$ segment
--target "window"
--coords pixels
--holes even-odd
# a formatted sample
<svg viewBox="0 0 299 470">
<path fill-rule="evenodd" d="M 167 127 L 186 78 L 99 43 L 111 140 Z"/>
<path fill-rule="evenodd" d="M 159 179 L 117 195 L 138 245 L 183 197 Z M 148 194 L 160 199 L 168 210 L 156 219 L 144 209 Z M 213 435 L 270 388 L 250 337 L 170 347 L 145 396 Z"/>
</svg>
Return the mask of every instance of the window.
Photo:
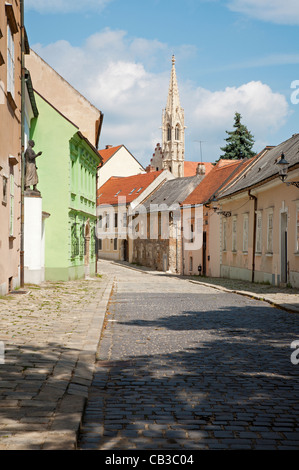
<svg viewBox="0 0 299 470">
<path fill-rule="evenodd" d="M 234 216 L 232 219 L 232 251 L 235 252 L 237 251 L 237 216 Z"/>
<path fill-rule="evenodd" d="M 129 194 L 132 194 L 136 189 L 137 188 L 133 188 Z"/>
<path fill-rule="evenodd" d="M 115 213 L 114 216 L 114 227 L 117 228 L 118 226 L 118 213 Z"/>
<path fill-rule="evenodd" d="M 100 239 L 102 238 L 98 239 L 98 249 L 102 251 L 103 247 L 102 244 L 103 246 L 102 241 L 102 239 Z"/>
<path fill-rule="evenodd" d="M 175 129 L 175 140 L 180 140 L 180 128 L 178 124 Z"/>
<path fill-rule="evenodd" d="M 102 228 L 103 224 L 103 216 L 101 215 L 99 215 L 99 228 Z"/>
<path fill-rule="evenodd" d="M 9 235 L 12 236 L 13 236 L 14 224 L 14 176 L 12 173 L 10 176 L 10 231 Z"/>
<path fill-rule="evenodd" d="M 195 221 L 191 222 L 190 231 L 190 243 L 193 243 L 194 241 L 194 222 Z"/>
<path fill-rule="evenodd" d="M 118 239 L 116 238 L 114 238 L 114 250 L 117 250 L 118 246 Z"/>
<path fill-rule="evenodd" d="M 223 251 L 227 251 L 227 221 L 225 218 L 223 221 Z"/>
<path fill-rule="evenodd" d="M 127 213 L 124 213 L 123 216 L 123 227 L 126 228 L 127 226 Z"/>
<path fill-rule="evenodd" d="M 256 253 L 261 253 L 262 251 L 262 214 L 260 211 L 256 213 Z"/>
<path fill-rule="evenodd" d="M 171 128 L 169 124 L 167 127 L 167 140 L 170 141 L 171 139 Z"/>
<path fill-rule="evenodd" d="M 2 199 L 2 203 L 6 205 L 7 203 L 7 185 L 8 181 L 7 177 L 3 176 L 3 188 Z"/>
<path fill-rule="evenodd" d="M 249 218 L 248 214 L 244 214 L 243 219 L 243 252 L 246 253 L 248 252 L 248 230 Z"/>
<path fill-rule="evenodd" d="M 15 58 L 14 45 L 14 41 L 10 25 L 8 25 L 7 32 L 7 91 L 10 92 L 13 98 L 15 97 Z"/>
<path fill-rule="evenodd" d="M 193 269 L 193 259 L 191 256 L 189 259 L 189 271 L 192 271 Z"/>
<path fill-rule="evenodd" d="M 273 253 L 273 210 L 272 210 L 268 213 L 267 224 L 267 253 Z"/>
<path fill-rule="evenodd" d="M 107 212 L 105 218 L 106 219 L 106 223 L 105 226 L 106 230 L 108 229 L 110 225 L 110 220 L 109 215 Z"/>
</svg>

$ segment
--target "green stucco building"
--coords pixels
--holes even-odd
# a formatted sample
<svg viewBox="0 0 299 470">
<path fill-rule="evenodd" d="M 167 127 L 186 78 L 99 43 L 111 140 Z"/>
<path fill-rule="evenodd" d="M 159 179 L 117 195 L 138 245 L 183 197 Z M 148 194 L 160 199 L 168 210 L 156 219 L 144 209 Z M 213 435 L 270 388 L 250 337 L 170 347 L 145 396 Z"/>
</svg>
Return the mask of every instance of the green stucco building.
<svg viewBox="0 0 299 470">
<path fill-rule="evenodd" d="M 56 109 L 39 94 L 35 92 L 36 103 L 40 114 L 31 122 L 31 139 L 35 141 L 35 153 L 42 151 L 42 155 L 36 159 L 39 181 L 37 187 L 41 194 L 43 212 L 50 214 L 45 224 L 45 279 L 51 281 L 65 281 L 84 277 L 86 275 L 93 275 L 96 270 L 95 237 L 96 213 L 96 188 L 97 168 L 101 161 L 98 151 L 82 134 L 77 126 Z"/>
</svg>

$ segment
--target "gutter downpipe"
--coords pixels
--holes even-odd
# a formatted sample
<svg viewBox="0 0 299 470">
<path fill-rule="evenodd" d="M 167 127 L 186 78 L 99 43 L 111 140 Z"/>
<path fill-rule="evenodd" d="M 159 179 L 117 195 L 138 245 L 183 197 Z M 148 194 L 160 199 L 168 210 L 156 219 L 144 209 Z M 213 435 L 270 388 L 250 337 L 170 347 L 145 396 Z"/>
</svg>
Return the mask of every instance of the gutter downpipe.
<svg viewBox="0 0 299 470">
<path fill-rule="evenodd" d="M 251 190 L 249 190 L 248 193 L 250 200 L 254 200 L 254 211 L 253 230 L 253 238 L 252 257 L 252 277 L 251 282 L 254 283 L 255 279 L 255 260 L 256 240 L 256 223 L 257 201 L 257 197 L 251 194 Z"/>
<path fill-rule="evenodd" d="M 24 57 L 25 53 L 25 42 L 24 19 L 24 0 L 20 0 L 21 26 L 21 224 L 20 257 L 20 286 L 24 288 L 24 159 L 25 127 L 25 61 Z"/>
</svg>

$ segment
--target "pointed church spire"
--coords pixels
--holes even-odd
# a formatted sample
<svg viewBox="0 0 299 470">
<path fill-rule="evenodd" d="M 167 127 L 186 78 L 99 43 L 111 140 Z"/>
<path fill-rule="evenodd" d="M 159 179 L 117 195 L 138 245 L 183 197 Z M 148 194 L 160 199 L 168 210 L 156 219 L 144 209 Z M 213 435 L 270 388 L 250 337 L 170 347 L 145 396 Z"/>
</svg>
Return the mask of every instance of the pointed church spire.
<svg viewBox="0 0 299 470">
<path fill-rule="evenodd" d="M 163 163 L 163 167 L 172 172 L 177 177 L 184 177 L 184 165 L 185 141 L 184 110 L 180 105 L 180 101 L 175 64 L 175 57 L 173 54 L 172 59 L 172 67 L 166 108 L 163 113 L 162 120 L 162 143 Z"/>
<path fill-rule="evenodd" d="M 178 108 L 180 108 L 180 102 L 178 86 L 176 74 L 175 63 L 175 57 L 173 54 L 172 59 L 172 65 L 171 76 L 169 86 L 168 98 L 167 101 L 166 109 L 171 115 Z"/>
</svg>

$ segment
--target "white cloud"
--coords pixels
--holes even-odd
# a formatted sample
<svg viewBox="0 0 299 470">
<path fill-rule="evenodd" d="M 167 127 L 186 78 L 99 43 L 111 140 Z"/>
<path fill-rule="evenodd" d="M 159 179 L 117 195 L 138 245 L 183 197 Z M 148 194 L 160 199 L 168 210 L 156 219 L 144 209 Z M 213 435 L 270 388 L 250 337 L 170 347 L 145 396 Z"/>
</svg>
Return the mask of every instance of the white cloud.
<svg viewBox="0 0 299 470">
<path fill-rule="evenodd" d="M 60 41 L 46 46 L 36 45 L 32 48 L 68 81 L 104 113 L 104 120 L 100 146 L 124 144 L 143 165 L 148 164 L 157 142 L 161 142 L 161 124 L 162 110 L 166 104 L 170 75 L 172 50 L 164 43 L 137 38 L 129 38 L 125 32 L 106 29 L 89 37 L 83 47 L 73 47 L 68 41 Z M 182 50 L 189 50 L 186 45 L 177 51 L 177 72 L 182 106 L 185 110 L 186 132 L 186 159 L 192 160 L 200 158 L 198 145 L 195 141 L 202 140 L 207 141 L 208 154 L 204 155 L 206 160 L 215 161 L 219 156 L 219 147 L 223 145 L 226 135 L 225 130 L 232 130 L 235 111 L 242 113 L 244 123 L 253 134 L 258 145 L 272 144 L 264 141 L 284 124 L 289 110 L 287 100 L 283 95 L 273 92 L 269 86 L 258 81 L 253 81 L 238 87 L 232 87 L 213 92 L 196 86 L 190 82 L 185 83 L 180 80 L 179 65 L 179 57 Z M 164 69 L 155 73 L 149 71 L 148 63 L 166 64 Z"/>
<path fill-rule="evenodd" d="M 278 24 L 288 24 L 299 25 L 299 4 L 298 0 L 228 0 L 228 7 L 233 11 L 243 13 L 253 18 Z"/>
<path fill-rule="evenodd" d="M 94 10 L 101 10 L 109 3 L 114 0 L 57 0 L 25 0 L 25 8 L 28 10 L 34 10 L 40 13 L 65 13 L 77 11 Z"/>
<path fill-rule="evenodd" d="M 188 121 L 192 122 L 192 127 L 189 133 L 189 141 L 202 140 L 206 142 L 205 146 L 211 153 L 216 160 L 220 154 L 219 148 L 225 144 L 224 139 L 227 137 L 226 130 L 230 131 L 233 130 L 234 117 L 235 112 L 239 112 L 242 116 L 242 122 L 254 136 L 255 143 L 254 150 L 259 151 L 266 145 L 273 144 L 265 139 L 275 139 L 275 133 L 284 125 L 289 114 L 289 107 L 286 99 L 283 95 L 273 92 L 269 86 L 259 81 L 252 81 L 239 87 L 228 87 L 223 90 L 212 92 L 208 90 L 200 88 L 195 91 L 189 90 L 184 98 L 189 99 L 188 106 L 190 113 L 188 117 Z"/>
</svg>

